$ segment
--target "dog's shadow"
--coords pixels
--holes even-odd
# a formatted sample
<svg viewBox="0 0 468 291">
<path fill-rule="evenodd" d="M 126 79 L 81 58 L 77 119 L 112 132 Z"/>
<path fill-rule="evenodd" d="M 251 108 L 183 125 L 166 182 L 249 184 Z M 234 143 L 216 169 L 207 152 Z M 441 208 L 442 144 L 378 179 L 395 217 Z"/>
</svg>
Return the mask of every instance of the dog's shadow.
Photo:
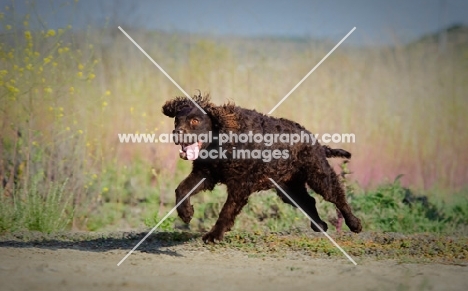
<svg viewBox="0 0 468 291">
<path fill-rule="evenodd" d="M 34 248 L 54 250 L 63 249 L 68 249 L 95 252 L 105 252 L 113 250 L 124 250 L 129 251 L 135 247 L 149 232 L 123 232 L 103 233 L 69 232 L 50 234 L 44 234 L 37 232 L 28 232 L 24 231 L 0 236 L 0 248 Z M 155 254 L 161 254 L 178 257 L 183 256 L 176 251 L 169 249 L 200 237 L 200 233 L 184 232 L 156 232 L 148 236 L 138 247 L 136 251 Z"/>
</svg>

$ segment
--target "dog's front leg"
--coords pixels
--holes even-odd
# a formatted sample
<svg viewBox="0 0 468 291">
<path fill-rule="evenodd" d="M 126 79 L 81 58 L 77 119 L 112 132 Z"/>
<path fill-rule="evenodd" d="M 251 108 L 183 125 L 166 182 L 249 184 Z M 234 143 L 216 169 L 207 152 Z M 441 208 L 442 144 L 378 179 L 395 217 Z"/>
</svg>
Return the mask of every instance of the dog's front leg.
<svg viewBox="0 0 468 291">
<path fill-rule="evenodd" d="M 226 201 L 220 213 L 217 221 L 210 231 L 203 236 L 202 238 L 205 243 L 214 243 L 222 240 L 225 232 L 231 230 L 234 224 L 236 216 L 239 214 L 243 207 L 247 204 L 250 193 L 245 189 L 240 189 L 236 187 L 230 187 L 228 184 L 228 196 Z"/>
<path fill-rule="evenodd" d="M 209 176 L 204 176 L 199 173 L 191 172 L 188 177 L 183 180 L 178 186 L 175 191 L 176 197 L 176 204 L 178 204 L 203 178 L 206 178 L 189 196 L 195 195 L 201 191 L 209 189 L 213 189 L 214 184 L 212 182 L 209 178 Z M 178 215 L 185 223 L 189 223 L 192 218 L 194 213 L 194 209 L 190 202 L 190 197 L 189 197 L 180 204 L 177 209 Z"/>
</svg>

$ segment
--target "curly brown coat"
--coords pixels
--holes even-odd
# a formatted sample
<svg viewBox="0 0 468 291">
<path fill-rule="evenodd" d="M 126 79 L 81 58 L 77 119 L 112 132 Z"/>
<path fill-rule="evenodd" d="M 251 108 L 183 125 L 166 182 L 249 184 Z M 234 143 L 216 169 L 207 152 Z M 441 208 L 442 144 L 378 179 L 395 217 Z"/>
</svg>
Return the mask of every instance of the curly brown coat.
<svg viewBox="0 0 468 291">
<path fill-rule="evenodd" d="M 192 98 L 207 113 L 205 114 L 188 98 L 178 97 L 166 102 L 162 108 L 165 115 L 175 119 L 174 134 L 179 138 L 176 144 L 181 144 L 180 156 L 187 160 L 190 145 L 182 142 L 184 135 L 194 133 L 200 134 L 211 131 L 214 138 L 211 142 L 197 141 L 194 145 L 200 150 L 224 152 L 227 158 L 202 158 L 197 155 L 193 162 L 192 172 L 179 185 L 175 191 L 177 203 L 181 201 L 184 197 L 202 178 L 207 178 L 190 195 L 194 195 L 203 190 L 212 190 L 216 184 L 221 183 L 227 186 L 228 196 L 216 223 L 210 231 L 203 236 L 204 242 L 212 242 L 222 239 L 225 232 L 230 230 L 234 223 L 235 218 L 246 204 L 251 193 L 274 188 L 283 201 L 294 206 L 268 178 L 272 178 L 325 232 L 328 224 L 321 220 L 315 207 L 316 201 L 307 191 L 306 185 L 326 200 L 336 205 L 351 231 L 360 232 L 362 228 L 359 219 L 354 216 L 346 200 L 343 188 L 337 175 L 326 159 L 332 157 L 350 158 L 351 154 L 345 150 L 335 149 L 315 143 L 297 143 L 277 142 L 268 146 L 263 143 L 243 143 L 232 141 L 220 144 L 219 138 L 223 134 L 259 133 L 263 134 L 291 134 L 310 133 L 301 125 L 288 119 L 271 117 L 255 111 L 239 107 L 231 103 L 218 106 L 210 102 L 209 97 L 199 95 Z M 246 159 L 232 156 L 242 150 L 272 153 L 276 150 L 277 158 L 266 161 L 262 157 Z M 185 222 L 189 224 L 194 212 L 188 198 L 177 208 L 179 217 Z M 310 227 L 315 231 L 320 231 L 312 222 Z"/>
</svg>

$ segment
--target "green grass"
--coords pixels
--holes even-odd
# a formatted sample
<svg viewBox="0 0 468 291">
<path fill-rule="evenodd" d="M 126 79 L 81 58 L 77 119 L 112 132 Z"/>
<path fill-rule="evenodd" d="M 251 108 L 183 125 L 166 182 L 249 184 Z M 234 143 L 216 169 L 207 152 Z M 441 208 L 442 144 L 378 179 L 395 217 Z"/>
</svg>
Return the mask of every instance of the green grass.
<svg viewBox="0 0 468 291">
<path fill-rule="evenodd" d="M 399 178 L 392 183 L 383 184 L 373 189 L 367 190 L 354 186 L 348 186 L 348 199 L 356 215 L 362 219 L 364 231 L 397 232 L 410 234 L 428 232 L 442 234 L 468 234 L 468 201 L 465 191 L 452 196 L 450 200 L 442 200 L 429 193 L 425 196 L 421 193 L 415 194 L 409 189 L 400 185 Z M 236 220 L 234 230 L 246 230 L 254 233 L 304 231 L 310 232 L 308 219 L 298 210 L 282 202 L 272 190 L 260 193 L 256 193 L 251 196 L 248 203 Z M 167 204 L 162 205 L 158 197 L 164 193 L 155 193 L 147 201 L 133 204 L 129 202 L 118 203 L 109 201 L 99 208 L 99 213 L 92 214 L 94 218 L 103 217 L 93 229 L 117 229 L 111 225 L 120 226 L 119 221 L 123 220 L 133 223 L 133 227 L 140 227 L 144 224 L 152 229 L 160 220 L 174 205 L 174 190 L 177 185 L 175 180 L 172 186 L 168 186 L 170 196 L 164 195 L 168 200 Z M 217 186 L 213 192 L 203 192 L 191 198 L 191 202 L 194 206 L 195 212 L 190 226 L 193 231 L 208 231 L 215 223 L 226 197 L 225 186 Z M 317 207 L 322 218 L 327 221 L 331 232 L 335 231 L 329 220 L 336 218 L 335 209 L 331 203 L 326 202 L 318 195 L 312 193 L 318 200 Z M 177 225 L 183 225 L 182 221 L 174 214 L 161 225 L 160 229 L 166 231 L 173 231 Z M 421 197 L 423 201 L 414 200 L 410 204 L 403 202 L 408 194 L 412 197 Z M 106 220 L 109 216 L 113 217 Z"/>
<path fill-rule="evenodd" d="M 392 183 L 381 185 L 374 190 L 351 196 L 351 204 L 357 215 L 362 219 L 364 229 L 391 232 L 411 233 L 426 232 L 442 233 L 465 232 L 467 231 L 466 225 L 468 221 L 468 199 L 465 193 L 460 193 L 457 197 L 456 201 L 449 203 L 429 197 L 420 196 L 426 201 L 414 201 L 409 204 L 404 202 L 406 196 L 413 195 L 410 189 L 401 186 L 399 180 L 397 179 Z"/>
<path fill-rule="evenodd" d="M 39 231 L 48 233 L 56 231 L 62 230 L 68 227 L 74 214 L 72 203 L 73 193 L 65 193 L 66 181 L 62 183 L 48 183 L 48 189 L 41 187 L 42 177 L 36 177 L 30 184 L 28 189 L 21 188 L 17 188 L 10 192 L 0 191 L 0 232 L 8 231 L 25 230 Z"/>
</svg>

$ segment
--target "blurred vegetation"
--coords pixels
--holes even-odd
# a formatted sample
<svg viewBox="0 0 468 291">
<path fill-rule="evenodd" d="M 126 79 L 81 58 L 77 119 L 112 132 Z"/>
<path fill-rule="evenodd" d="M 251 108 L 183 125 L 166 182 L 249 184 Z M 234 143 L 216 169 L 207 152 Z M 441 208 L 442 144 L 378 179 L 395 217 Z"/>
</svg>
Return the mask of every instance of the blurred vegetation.
<svg viewBox="0 0 468 291">
<path fill-rule="evenodd" d="M 364 229 L 390 232 L 413 233 L 425 232 L 444 233 L 462 233 L 467 234 L 468 216 L 468 196 L 466 191 L 459 193 L 454 200 L 448 202 L 429 198 L 423 195 L 416 195 L 409 189 L 401 186 L 397 178 L 394 183 L 385 184 L 378 187 L 374 190 L 363 193 L 360 195 L 352 195 L 350 199 L 353 208 L 362 220 Z"/>
<path fill-rule="evenodd" d="M 38 230 L 48 232 L 66 228 L 87 230 L 124 229 L 154 225 L 174 206 L 174 188 L 190 172 L 190 163 L 178 159 L 178 148 L 170 144 L 120 144 L 116 133 L 159 133 L 172 131 L 172 121 L 161 114 L 161 105 L 168 99 L 181 94 L 117 28 L 91 28 L 78 30 L 68 26 L 59 29 L 47 28 L 47 21 L 35 14 L 16 15 L 7 5 L 0 14 L 0 232 L 22 229 Z M 468 42 L 462 35 L 442 53 L 437 50 L 437 44 L 425 37 L 424 42 L 386 47 L 341 47 L 275 111 L 274 115 L 293 119 L 316 133 L 353 132 L 357 138 L 356 144 L 338 145 L 353 153 L 348 189 L 350 200 L 358 216 L 363 219 L 365 229 L 408 232 L 435 232 L 458 231 L 467 224 L 468 208 L 466 197 L 468 155 L 465 150 L 468 140 L 467 124 Z M 187 91 L 210 92 L 215 103 L 234 101 L 241 106 L 267 113 L 335 44 L 330 42 L 301 39 L 218 37 L 127 29 L 128 33 Z M 279 231 L 304 227 L 309 224 L 301 214 L 282 202 L 271 192 L 254 195 L 236 222 L 236 228 Z M 226 197 L 225 188 L 219 186 L 211 193 L 202 193 L 193 198 L 196 211 L 191 227 L 197 230 L 208 230 L 214 223 Z M 318 206 L 324 219 L 332 219 L 336 213 L 331 204 L 320 201 Z M 405 203 L 408 193 L 417 193 L 426 199 Z M 162 225 L 168 231 L 181 221 L 172 218 Z M 393 183 L 380 184 L 401 173 L 405 175 Z"/>
</svg>

